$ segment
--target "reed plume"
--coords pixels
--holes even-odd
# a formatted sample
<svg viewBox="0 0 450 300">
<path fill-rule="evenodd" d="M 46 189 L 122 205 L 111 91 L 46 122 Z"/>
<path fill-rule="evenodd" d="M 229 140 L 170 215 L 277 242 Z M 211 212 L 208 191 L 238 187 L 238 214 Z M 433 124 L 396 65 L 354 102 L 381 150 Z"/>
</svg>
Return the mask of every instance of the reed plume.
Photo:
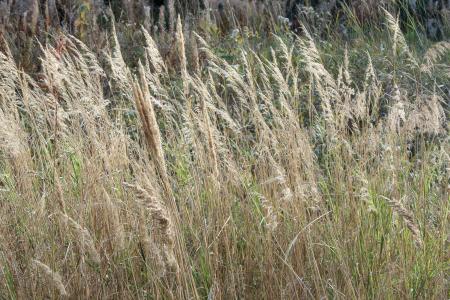
<svg viewBox="0 0 450 300">
<path fill-rule="evenodd" d="M 412 234 L 415 242 L 418 247 L 421 247 L 423 244 L 423 240 L 422 240 L 419 227 L 414 219 L 414 218 L 411 212 L 407 209 L 404 206 L 399 200 L 387 198 L 388 197 L 381 197 L 386 201 L 396 214 L 397 214 L 401 217 L 405 224 Z"/>
<path fill-rule="evenodd" d="M 139 72 L 140 82 L 134 79 L 133 86 L 134 100 L 141 119 L 144 134 L 150 154 L 154 157 L 154 161 L 159 175 L 161 178 L 165 192 L 171 200 L 172 196 L 172 192 L 163 151 L 161 136 L 154 111 L 150 93 L 148 89 L 148 84 L 145 77 L 145 73 L 142 64 L 139 64 Z"/>
<path fill-rule="evenodd" d="M 93 240 L 91 235 L 88 230 L 84 228 L 73 219 L 66 214 L 61 214 L 61 218 L 64 224 L 68 224 L 71 229 L 77 238 L 81 249 L 82 253 L 87 253 L 87 257 L 93 262 L 97 264 L 101 263 L 100 255 L 95 246 L 94 240 Z"/>
<path fill-rule="evenodd" d="M 186 96 L 189 91 L 188 90 L 188 80 L 187 63 L 185 42 L 181 20 L 181 17 L 178 15 L 176 26 L 176 42 L 178 55 L 180 64 L 181 74 L 183 82 L 183 91 Z"/>
<path fill-rule="evenodd" d="M 124 183 L 124 186 L 133 189 L 139 202 L 150 214 L 152 221 L 155 225 L 156 229 L 154 232 L 158 237 L 160 243 L 157 245 L 162 251 L 166 271 L 172 273 L 177 273 L 179 268 L 174 252 L 175 246 L 175 232 L 173 222 L 166 207 L 156 194 L 154 189 L 150 187 L 147 189 L 142 188 L 141 186 Z M 145 225 L 141 223 L 140 226 L 141 235 L 143 236 L 149 251 L 154 251 L 154 247 L 148 235 Z M 159 255 L 159 251 L 154 253 L 157 260 Z"/>
<path fill-rule="evenodd" d="M 64 285 L 62 281 L 62 278 L 60 274 L 54 271 L 48 266 L 40 261 L 33 258 L 32 263 L 35 268 L 40 271 L 45 275 L 47 284 L 54 286 L 57 291 L 59 292 L 60 296 L 64 297 L 68 296 L 68 294 Z"/>
</svg>

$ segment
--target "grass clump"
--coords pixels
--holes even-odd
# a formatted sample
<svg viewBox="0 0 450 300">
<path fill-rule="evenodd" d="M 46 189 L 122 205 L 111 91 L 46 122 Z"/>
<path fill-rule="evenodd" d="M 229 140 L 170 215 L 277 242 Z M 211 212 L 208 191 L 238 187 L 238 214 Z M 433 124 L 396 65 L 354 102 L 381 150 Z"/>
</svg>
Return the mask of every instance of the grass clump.
<svg viewBox="0 0 450 300">
<path fill-rule="evenodd" d="M 448 296 L 449 182 L 448 126 L 449 46 L 443 41 L 420 51 L 405 39 L 395 17 L 386 11 L 386 27 L 377 47 L 363 34 L 350 41 L 319 39 L 304 26 L 300 37 L 281 27 L 263 42 L 250 28 L 222 41 L 217 35 L 186 31 L 179 17 L 172 31 L 174 60 L 161 54 L 159 36 L 140 28 L 143 43 L 138 62 L 127 64 L 114 25 L 110 29 L 111 47 L 99 55 L 73 36 L 65 36 L 54 46 L 41 46 L 41 72 L 37 78 L 20 69 L 8 50 L 0 55 L 0 298 L 143 298 L 147 299 L 282 298 L 381 298 L 441 299 Z"/>
</svg>

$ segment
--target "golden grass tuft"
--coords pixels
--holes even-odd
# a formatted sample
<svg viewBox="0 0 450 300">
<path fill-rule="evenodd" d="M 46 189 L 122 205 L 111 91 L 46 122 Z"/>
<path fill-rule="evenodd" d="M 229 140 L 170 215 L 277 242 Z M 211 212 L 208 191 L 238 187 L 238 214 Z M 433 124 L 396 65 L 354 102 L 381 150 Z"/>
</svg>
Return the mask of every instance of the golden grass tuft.
<svg viewBox="0 0 450 300">
<path fill-rule="evenodd" d="M 147 27 L 136 33 L 133 26 L 122 28 L 112 26 L 103 51 L 94 52 L 74 37 L 64 36 L 52 47 L 51 37 L 40 49 L 41 61 L 38 77 L 23 71 L 9 50 L 0 55 L 0 299 L 39 299 L 56 297 L 142 299 L 247 299 L 378 298 L 445 299 L 448 288 L 446 240 L 448 236 L 448 106 L 447 43 L 434 44 L 420 60 L 417 47 L 408 43 L 393 15 L 386 15 L 390 37 L 379 32 L 369 37 L 355 31 L 347 41 L 304 31 L 297 37 L 280 25 L 275 11 L 261 10 L 264 14 L 247 16 L 248 28 L 238 27 L 232 37 L 206 22 L 196 35 L 189 28 L 190 22 L 175 17 L 175 0 L 160 9 L 160 30 Z M 274 31 L 272 36 L 261 36 L 262 30 L 251 21 L 260 18 Z M 120 44 L 129 38 L 142 42 L 143 49 Z M 232 26 L 244 16 L 226 16 Z M 136 7 L 128 6 L 129 17 L 140 14 Z M 101 34 L 87 38 L 102 40 Z M 199 16 L 204 22 L 211 16 Z"/>
</svg>

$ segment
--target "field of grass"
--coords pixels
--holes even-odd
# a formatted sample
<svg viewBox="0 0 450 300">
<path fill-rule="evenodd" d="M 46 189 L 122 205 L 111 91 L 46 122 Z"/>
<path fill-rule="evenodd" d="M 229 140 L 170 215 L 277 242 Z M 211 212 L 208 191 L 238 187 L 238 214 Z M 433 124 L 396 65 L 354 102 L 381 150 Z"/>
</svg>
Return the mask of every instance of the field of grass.
<svg viewBox="0 0 450 300">
<path fill-rule="evenodd" d="M 442 41 L 436 43 L 402 34 L 395 16 L 385 11 L 383 28 L 356 28 L 345 40 L 336 34 L 317 34 L 307 25 L 298 36 L 281 23 L 264 33 L 256 27 L 245 27 L 224 36 L 213 23 L 199 26 L 197 32 L 187 29 L 179 17 L 172 31 L 155 35 L 142 28 L 131 33 L 141 46 L 133 48 L 134 61 L 121 41 L 127 38 L 119 23 L 109 29 L 107 47 L 101 51 L 90 50 L 85 40 L 95 40 L 95 36 L 77 38 L 66 35 L 39 48 L 39 75 L 28 73 L 17 61 L 15 52 L 4 39 L 0 56 L 0 299 L 448 299 L 450 295 L 450 241 L 449 160 L 450 42 Z"/>
</svg>

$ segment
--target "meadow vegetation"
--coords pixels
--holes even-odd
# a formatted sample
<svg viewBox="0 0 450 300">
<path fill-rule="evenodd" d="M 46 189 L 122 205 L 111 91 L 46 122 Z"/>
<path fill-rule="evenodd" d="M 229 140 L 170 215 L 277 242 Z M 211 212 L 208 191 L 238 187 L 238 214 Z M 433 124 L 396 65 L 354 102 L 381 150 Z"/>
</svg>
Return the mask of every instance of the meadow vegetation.
<svg viewBox="0 0 450 300">
<path fill-rule="evenodd" d="M 94 35 L 49 34 L 44 41 L 30 41 L 27 57 L 39 58 L 39 64 L 24 59 L 24 46 L 3 38 L 0 56 L 0 299 L 319 299 L 448 299 L 450 286 L 449 215 L 449 148 L 448 125 L 450 90 L 450 42 L 431 42 L 419 34 L 403 34 L 396 13 L 380 10 L 382 25 L 369 28 L 354 23 L 349 11 L 347 35 L 307 22 L 294 34 L 283 17 L 255 15 L 246 26 L 231 26 L 234 30 L 224 32 L 210 16 L 203 16 L 193 25 L 181 17 L 173 17 L 173 30 L 142 26 L 131 29 L 110 17 L 105 29 Z M 96 49 L 91 46 L 105 38 L 105 43 Z"/>
</svg>

